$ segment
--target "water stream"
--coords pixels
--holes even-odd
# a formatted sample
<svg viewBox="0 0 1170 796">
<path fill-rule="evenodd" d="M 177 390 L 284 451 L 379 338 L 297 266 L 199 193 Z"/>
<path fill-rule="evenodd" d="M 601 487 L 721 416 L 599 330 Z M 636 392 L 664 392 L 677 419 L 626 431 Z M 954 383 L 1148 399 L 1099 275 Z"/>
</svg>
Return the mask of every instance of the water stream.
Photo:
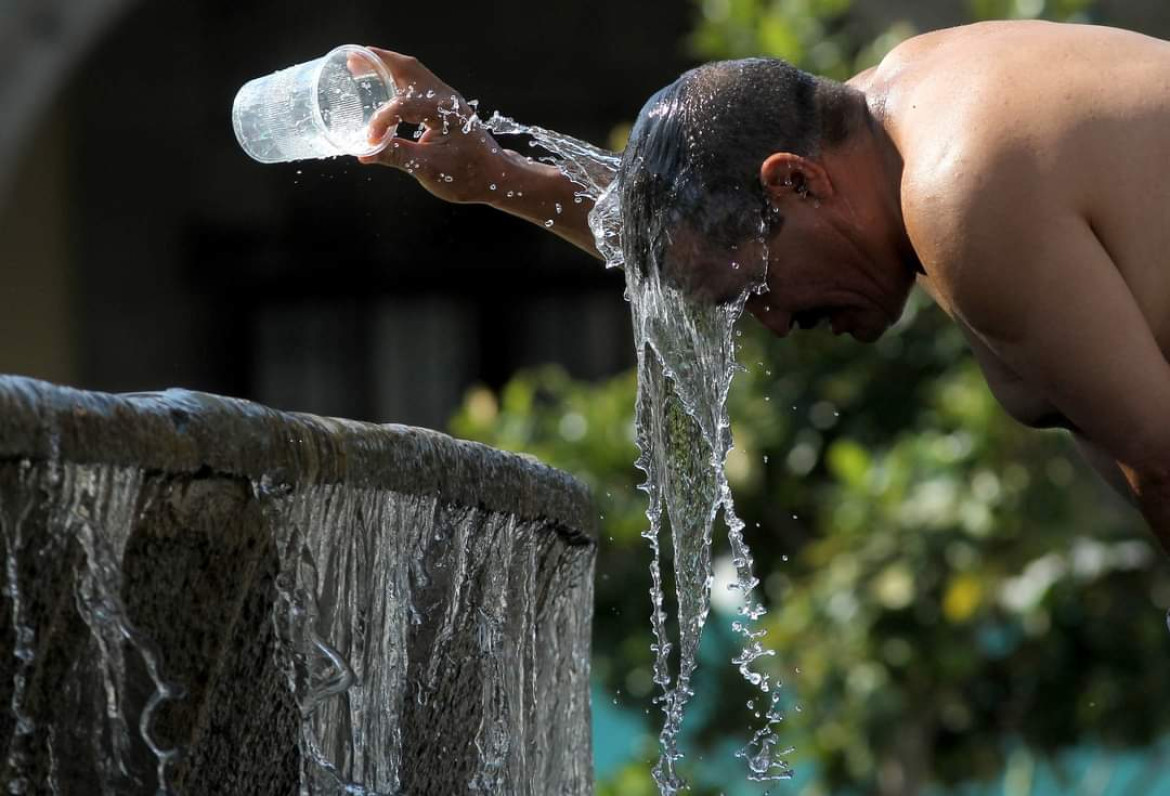
<svg viewBox="0 0 1170 796">
<path fill-rule="evenodd" d="M 62 782 L 76 781 L 77 771 L 96 771 L 95 785 L 103 795 L 143 791 L 146 787 L 139 759 L 152 760 L 155 793 L 171 793 L 167 771 L 177 757 L 176 750 L 163 747 L 153 736 L 153 718 L 164 701 L 182 696 L 182 689 L 163 678 L 161 657 L 155 645 L 132 625 L 122 598 L 125 549 L 139 506 L 143 475 L 139 469 L 52 462 L 38 466 L 26 461 L 19 466 L 19 489 L 0 494 L 0 528 L 5 549 L 5 595 L 9 601 L 15 656 L 10 707 L 17 721 L 5 759 L 3 777 L 11 793 L 32 792 L 43 786 L 56 794 Z M 41 727 L 26 710 L 25 699 L 32 679 L 38 676 L 38 649 L 44 648 L 28 608 L 30 603 L 58 602 L 70 596 L 76 615 L 87 629 L 86 648 L 73 656 L 57 692 L 62 704 L 54 710 L 54 720 Z M 55 584 L 48 578 L 32 578 L 40 559 L 67 566 L 79 550 L 81 559 L 71 594 L 48 593 Z M 31 775 L 39 750 L 48 756 L 47 783 L 38 783 Z M 34 511 L 43 514 L 48 533 L 30 533 L 27 524 Z M 140 694 L 141 683 L 131 682 L 128 672 L 143 671 L 148 679 L 147 694 Z M 41 502 L 45 495 L 57 496 L 48 506 Z M 34 748 L 43 741 L 47 749 Z"/>
<path fill-rule="evenodd" d="M 558 793 L 584 793 L 591 772 L 564 763 L 572 756 L 561 752 L 586 744 L 588 706 L 583 698 L 591 607 L 537 598 L 548 593 L 539 577 L 587 578 L 588 556 L 577 556 L 551 533 L 540 533 L 537 523 L 479 509 L 446 506 L 439 498 L 333 485 L 288 492 L 267 482 L 256 489 L 278 532 L 281 564 L 275 613 L 288 682 L 301 712 L 302 794 L 390 795 L 422 789 L 421 772 L 402 768 L 403 759 L 419 760 L 419 747 L 440 767 L 464 768 L 466 788 L 471 792 L 532 794 L 546 785 Z M 577 661 L 565 682 L 536 682 L 555 674 L 565 653 Z M 475 749 L 472 760 L 454 752 L 470 737 Z M 453 695 L 453 682 L 468 691 Z M 462 673 L 455 682 L 452 666 Z"/>
<path fill-rule="evenodd" d="M 653 774 L 661 794 L 674 794 L 687 786 L 676 765 L 683 755 L 677 742 L 687 703 L 693 695 L 692 683 L 702 631 L 708 615 L 713 578 L 711 552 L 714 524 L 722 514 L 737 575 L 732 587 L 740 593 L 739 617 L 732 625 L 745 644 L 731 662 L 761 695 L 756 714 L 763 720 L 737 755 L 747 762 L 749 780 L 771 781 L 791 778 L 792 771 L 785 758 L 792 750 L 782 745 L 776 729 L 781 721 L 779 683 L 752 665 L 759 659 L 774 654 L 763 645 L 764 630 L 757 624 L 765 611 L 757 596 L 758 581 L 726 476 L 725 461 L 732 444 L 726 401 L 732 379 L 738 368 L 735 357 L 735 325 L 754 286 L 749 285 L 736 300 L 722 304 L 692 300 L 664 278 L 658 262 L 628 262 L 622 243 L 622 216 L 616 177 L 622 157 L 559 133 L 523 124 L 497 114 L 483 124 L 495 134 L 525 134 L 554 156 L 550 160 L 581 189 L 577 195 L 595 202 L 589 218 L 596 244 L 608 267 L 623 268 L 632 316 L 639 374 L 636 416 L 639 467 L 645 474 L 649 527 L 644 533 L 652 553 L 650 565 L 654 664 L 653 678 L 661 693 L 656 699 L 663 712 L 659 759 Z M 670 530 L 678 627 L 676 668 L 671 667 L 674 642 L 669 636 L 662 570 L 664 526 Z"/>
</svg>

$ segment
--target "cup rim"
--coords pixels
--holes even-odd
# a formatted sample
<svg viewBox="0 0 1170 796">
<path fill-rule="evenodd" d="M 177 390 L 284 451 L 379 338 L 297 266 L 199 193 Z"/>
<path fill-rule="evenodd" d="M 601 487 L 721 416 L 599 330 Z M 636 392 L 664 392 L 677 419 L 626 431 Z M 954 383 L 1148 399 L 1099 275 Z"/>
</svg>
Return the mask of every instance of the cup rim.
<svg viewBox="0 0 1170 796">
<path fill-rule="evenodd" d="M 326 63 L 337 54 L 357 52 L 370 62 L 378 76 L 390 89 L 392 94 L 397 94 L 397 87 L 390 72 L 380 57 L 367 47 L 353 44 L 346 44 L 335 47 L 319 59 L 320 65 L 314 73 L 311 88 L 313 100 L 310 105 L 315 123 L 325 139 L 337 150 L 338 154 L 353 156 L 370 156 L 378 153 L 387 147 L 394 135 L 394 127 L 389 128 L 381 140 L 377 144 L 369 145 L 361 151 L 353 152 L 340 145 L 330 134 L 322 116 L 320 104 L 317 100 L 320 77 Z"/>
</svg>

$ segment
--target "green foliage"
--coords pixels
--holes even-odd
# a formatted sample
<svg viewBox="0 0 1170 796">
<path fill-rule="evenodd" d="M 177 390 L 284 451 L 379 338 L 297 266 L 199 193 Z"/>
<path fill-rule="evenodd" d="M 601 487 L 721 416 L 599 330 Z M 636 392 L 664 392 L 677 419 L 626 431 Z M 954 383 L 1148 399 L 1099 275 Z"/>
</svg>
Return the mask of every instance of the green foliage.
<svg viewBox="0 0 1170 796">
<path fill-rule="evenodd" d="M 972 19 L 982 20 L 991 19 L 1051 19 L 1065 21 L 1084 21 L 1085 14 L 1091 4 L 1091 0 L 967 0 L 967 5 Z"/>
<path fill-rule="evenodd" d="M 1139 746 L 1165 733 L 1170 723 L 1170 639 L 1163 616 L 1170 603 L 1170 578 L 1136 514 L 1113 496 L 1077 458 L 1065 433 L 1027 431 L 1006 417 L 987 390 L 959 332 L 941 312 L 915 296 L 902 321 L 873 347 L 811 331 L 780 341 L 745 321 L 738 359 L 745 366 L 729 397 L 735 439 L 727 470 L 771 607 L 767 622 L 777 675 L 806 708 L 789 712 L 784 731 L 818 792 L 916 793 L 921 785 L 976 780 L 1002 772 L 1012 745 L 1049 756 L 1078 742 Z M 452 424 L 453 434 L 536 456 L 581 477 L 592 486 L 601 518 L 593 670 L 615 698 L 651 712 L 648 554 L 639 535 L 646 525 L 633 444 L 634 375 L 599 384 L 576 383 L 556 368 L 519 373 L 499 396 L 475 389 Z M 851 0 L 702 0 L 692 46 L 706 59 L 772 52 L 819 73 L 842 78 L 873 63 L 915 27 L 900 21 L 875 36 L 861 36 Z M 744 710 L 719 707 L 692 719 L 686 746 L 690 759 L 725 756 L 728 737 L 744 735 L 748 717 Z M 1084 12 L 1085 0 L 971 0 L 973 17 L 1066 17 Z M 741 706 L 750 695 L 731 665 L 707 661 L 695 705 Z M 652 793 L 648 764 L 634 763 L 598 786 L 599 795 Z M 715 612 L 708 635 L 731 620 Z"/>
<path fill-rule="evenodd" d="M 703 0 L 697 4 L 699 12 L 698 24 L 690 42 L 692 50 L 704 60 L 770 55 L 782 58 L 814 73 L 840 80 L 847 79 L 857 72 L 874 65 L 895 45 L 915 32 L 912 26 L 902 21 L 895 22 L 877 36 L 860 36 L 851 16 L 854 0 Z"/>
</svg>

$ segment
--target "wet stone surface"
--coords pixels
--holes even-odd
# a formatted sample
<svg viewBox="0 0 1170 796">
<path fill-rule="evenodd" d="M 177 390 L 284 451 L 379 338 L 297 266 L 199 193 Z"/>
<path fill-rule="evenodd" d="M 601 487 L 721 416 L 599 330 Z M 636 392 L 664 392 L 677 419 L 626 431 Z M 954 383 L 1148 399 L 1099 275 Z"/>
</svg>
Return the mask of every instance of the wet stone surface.
<svg viewBox="0 0 1170 796">
<path fill-rule="evenodd" d="M 284 414 L 243 402 L 184 392 L 122 397 L 81 392 L 0 376 L 0 530 L 6 562 L 0 608 L 0 784 L 6 792 L 252 794 L 339 793 L 449 794 L 454 792 L 580 794 L 592 792 L 588 690 L 594 528 L 586 490 L 566 475 L 530 461 L 431 432 Z"/>
</svg>

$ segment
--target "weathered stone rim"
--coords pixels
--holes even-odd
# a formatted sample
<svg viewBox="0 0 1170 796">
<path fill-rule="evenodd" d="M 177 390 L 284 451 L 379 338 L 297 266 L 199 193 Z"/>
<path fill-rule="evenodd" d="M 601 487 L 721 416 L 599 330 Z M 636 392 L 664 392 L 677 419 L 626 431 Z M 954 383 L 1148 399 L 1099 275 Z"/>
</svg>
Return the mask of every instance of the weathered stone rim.
<svg viewBox="0 0 1170 796">
<path fill-rule="evenodd" d="M 114 394 L 79 390 L 24 377 L 0 375 L 0 458 L 135 466 L 176 475 L 207 472 L 301 486 L 336 484 L 437 496 L 441 499 L 555 524 L 570 542 L 596 541 L 594 514 L 588 489 L 574 477 L 532 459 L 426 429 L 393 424 L 384 425 L 275 410 L 249 401 L 178 389 L 150 393 Z"/>
</svg>

